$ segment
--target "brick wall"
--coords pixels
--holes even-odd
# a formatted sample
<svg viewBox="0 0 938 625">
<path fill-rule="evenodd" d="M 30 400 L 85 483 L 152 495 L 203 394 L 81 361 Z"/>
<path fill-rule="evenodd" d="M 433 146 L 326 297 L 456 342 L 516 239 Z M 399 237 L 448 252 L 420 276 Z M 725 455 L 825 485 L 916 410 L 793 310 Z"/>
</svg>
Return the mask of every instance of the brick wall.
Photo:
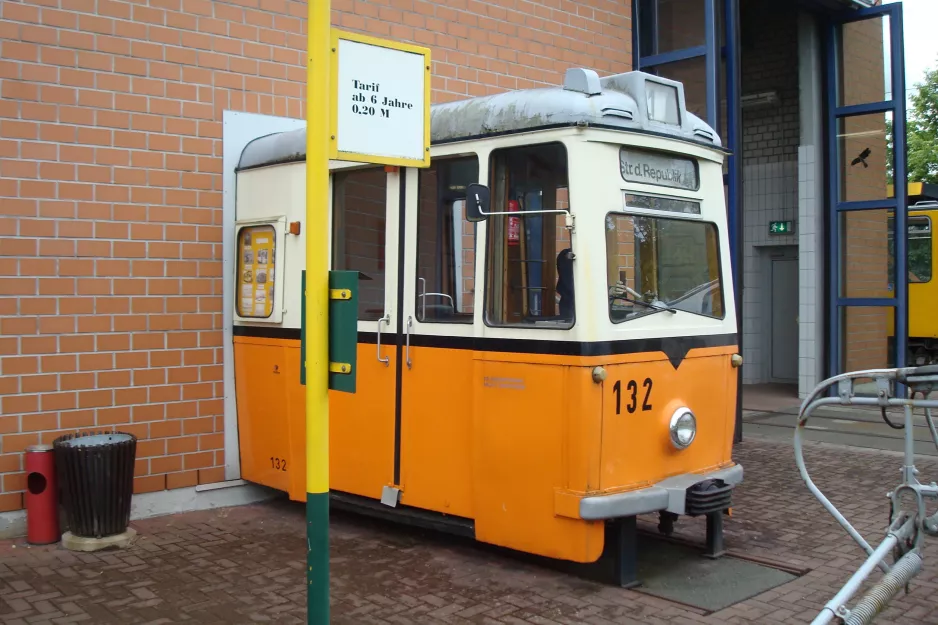
<svg viewBox="0 0 938 625">
<path fill-rule="evenodd" d="M 0 7 L 0 512 L 22 507 L 24 447 L 76 429 L 120 428 L 140 436 L 135 491 L 146 492 L 223 479 L 221 305 L 222 112 L 227 109 L 301 118 L 304 114 L 305 3 L 289 0 L 152 0 L 148 3 L 113 0 L 3 0 Z M 500 2 L 395 0 L 371 1 L 333 0 L 335 26 L 428 45 L 433 49 L 433 99 L 437 102 L 560 81 L 567 66 L 588 65 L 603 74 L 631 69 L 629 0 L 518 2 L 507 8 Z"/>
</svg>

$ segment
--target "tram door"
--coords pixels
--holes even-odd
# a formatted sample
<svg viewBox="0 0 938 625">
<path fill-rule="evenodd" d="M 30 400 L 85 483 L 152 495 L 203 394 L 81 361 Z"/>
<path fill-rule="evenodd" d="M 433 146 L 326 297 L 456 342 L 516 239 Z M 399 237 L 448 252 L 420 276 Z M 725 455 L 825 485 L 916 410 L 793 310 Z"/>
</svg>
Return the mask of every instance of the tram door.
<svg viewBox="0 0 938 625">
<path fill-rule="evenodd" d="M 332 173 L 332 269 L 359 271 L 358 336 L 356 394 L 330 392 L 330 489 L 377 499 L 381 497 L 383 488 L 394 480 L 396 386 L 401 322 L 398 301 L 398 271 L 400 174 L 386 171 L 382 165 L 359 169 L 343 169 Z"/>
<path fill-rule="evenodd" d="M 402 363 L 400 440 L 395 468 L 401 491 L 401 503 L 461 517 L 472 518 L 472 402 L 474 313 L 476 302 L 476 224 L 465 220 L 465 191 L 467 184 L 478 181 L 479 167 L 477 155 L 434 158 L 430 169 L 408 170 L 402 305 L 405 328 L 405 346 Z"/>
</svg>

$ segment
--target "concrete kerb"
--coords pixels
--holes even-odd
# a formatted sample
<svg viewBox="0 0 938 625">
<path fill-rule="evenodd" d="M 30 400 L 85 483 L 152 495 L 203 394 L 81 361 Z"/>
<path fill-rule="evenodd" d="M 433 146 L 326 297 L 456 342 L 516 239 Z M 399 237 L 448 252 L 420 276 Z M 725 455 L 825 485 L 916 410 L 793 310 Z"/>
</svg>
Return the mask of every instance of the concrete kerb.
<svg viewBox="0 0 938 625">
<path fill-rule="evenodd" d="M 221 483 L 134 495 L 132 499 L 130 519 L 132 521 L 186 512 L 251 504 L 271 499 L 281 495 L 280 491 L 238 480 Z M 13 539 L 25 536 L 27 527 L 27 517 L 25 509 L 11 512 L 0 513 L 0 539 Z M 64 534 L 67 530 L 63 519 L 62 529 Z"/>
</svg>

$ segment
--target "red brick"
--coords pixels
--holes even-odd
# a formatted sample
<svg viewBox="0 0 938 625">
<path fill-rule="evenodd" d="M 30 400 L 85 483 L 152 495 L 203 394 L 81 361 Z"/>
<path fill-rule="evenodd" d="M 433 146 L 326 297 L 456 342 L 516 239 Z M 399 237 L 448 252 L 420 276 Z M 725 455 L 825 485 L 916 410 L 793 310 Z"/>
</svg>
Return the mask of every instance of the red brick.
<svg viewBox="0 0 938 625">
<path fill-rule="evenodd" d="M 0 319 L 0 334 L 9 335 L 16 335 L 35 334 L 38 326 L 36 317 L 8 317 Z M 36 314 L 30 313 L 24 311 L 24 314 Z M 39 352 L 29 352 L 32 353 L 41 353 Z M 24 344 L 24 348 L 28 346 Z"/>
<path fill-rule="evenodd" d="M 130 422 L 130 408 L 126 406 L 121 406 L 112 408 L 97 408 L 96 421 L 99 426 L 118 425 L 123 425 Z"/>
<path fill-rule="evenodd" d="M 29 413 L 39 411 L 39 395 L 16 395 L 14 396 L 4 396 L 2 399 L 2 413 L 6 415 L 22 413 Z"/>
<path fill-rule="evenodd" d="M 17 433 L 20 431 L 19 422 L 19 416 L 0 416 L 0 434 L 6 434 Z"/>
<path fill-rule="evenodd" d="M 77 410 L 60 413 L 60 427 L 67 429 L 76 429 L 89 427 L 95 425 L 95 415 L 93 410 Z"/>
<path fill-rule="evenodd" d="M 193 470 L 183 472 L 167 474 L 167 488 L 171 489 L 195 486 L 198 484 L 198 472 Z M 184 458 L 188 458 L 188 456 L 184 456 Z"/>
<path fill-rule="evenodd" d="M 59 429 L 59 412 L 52 412 L 50 413 L 45 413 L 26 415 L 22 416 L 22 430 L 24 433 L 29 432 L 39 432 Z M 54 405 L 61 405 L 63 409 L 74 408 L 74 394 L 67 394 L 71 397 L 63 397 L 60 395 L 47 395 L 43 396 L 43 410 L 59 410 L 59 408 L 50 407 Z"/>
<path fill-rule="evenodd" d="M 96 353 L 94 354 L 81 354 L 79 357 L 79 369 L 82 371 L 92 371 L 109 370 L 114 367 L 114 358 L 112 354 L 104 353 Z"/>
<path fill-rule="evenodd" d="M 16 493 L 0 493 L 0 512 L 5 512 L 19 510 L 23 508 L 23 494 L 18 492 Z"/>
<path fill-rule="evenodd" d="M 134 477 L 134 494 L 139 494 L 163 490 L 165 490 L 166 484 L 165 475 L 152 475 L 154 476 Z"/>
<path fill-rule="evenodd" d="M 13 375 L 34 374 L 39 372 L 39 358 L 32 356 L 5 356 L 0 361 L 0 371 L 4 375 Z"/>
<path fill-rule="evenodd" d="M 224 481 L 225 477 L 224 468 L 220 467 L 213 467 L 215 468 L 203 469 L 199 469 L 199 484 L 210 484 Z"/>
<path fill-rule="evenodd" d="M 150 424 L 150 433 L 153 438 L 159 438 L 176 437 L 181 434 L 181 421 L 177 420 L 168 420 L 164 421 L 155 421 Z"/>
<path fill-rule="evenodd" d="M 183 437 L 166 439 L 167 449 L 167 453 L 171 454 L 182 453 L 189 453 L 197 451 L 198 447 L 198 436 L 187 436 Z"/>
<path fill-rule="evenodd" d="M 214 462 L 214 454 L 207 452 L 201 452 L 197 453 L 184 454 L 183 463 L 185 469 L 198 469 L 211 467 Z"/>
<path fill-rule="evenodd" d="M 172 456 L 155 457 L 150 460 L 150 471 L 154 474 L 176 472 L 182 470 L 182 455 L 170 455 Z"/>
<path fill-rule="evenodd" d="M 21 467 L 20 459 L 22 455 L 16 454 L 0 454 L 0 473 L 5 473 L 19 471 Z"/>
<path fill-rule="evenodd" d="M 7 434 L 2 438 L 3 453 L 10 453 L 23 452 L 28 446 L 40 443 L 40 436 L 36 433 L 28 433 L 24 434 Z"/>
<path fill-rule="evenodd" d="M 91 390 L 78 392 L 78 407 L 83 408 L 104 407 L 113 405 L 114 392 L 110 390 Z"/>
<path fill-rule="evenodd" d="M 95 388 L 95 373 L 75 373 L 73 374 L 64 374 L 60 376 L 60 386 L 61 390 L 82 390 Z"/>
</svg>

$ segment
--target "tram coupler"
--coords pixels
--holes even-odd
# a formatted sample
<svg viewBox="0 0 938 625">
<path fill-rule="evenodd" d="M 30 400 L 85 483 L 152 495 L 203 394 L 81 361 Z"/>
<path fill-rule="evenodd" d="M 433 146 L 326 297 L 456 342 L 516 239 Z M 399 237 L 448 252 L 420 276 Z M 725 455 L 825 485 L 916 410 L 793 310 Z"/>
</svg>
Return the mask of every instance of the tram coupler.
<svg viewBox="0 0 938 625">
<path fill-rule="evenodd" d="M 706 545 L 704 556 L 709 558 L 716 559 L 722 557 L 725 553 L 723 529 L 723 513 L 732 506 L 731 498 L 733 486 L 719 479 L 709 479 L 698 483 L 688 488 L 686 497 L 685 510 L 686 514 L 691 517 L 706 516 Z"/>
</svg>

